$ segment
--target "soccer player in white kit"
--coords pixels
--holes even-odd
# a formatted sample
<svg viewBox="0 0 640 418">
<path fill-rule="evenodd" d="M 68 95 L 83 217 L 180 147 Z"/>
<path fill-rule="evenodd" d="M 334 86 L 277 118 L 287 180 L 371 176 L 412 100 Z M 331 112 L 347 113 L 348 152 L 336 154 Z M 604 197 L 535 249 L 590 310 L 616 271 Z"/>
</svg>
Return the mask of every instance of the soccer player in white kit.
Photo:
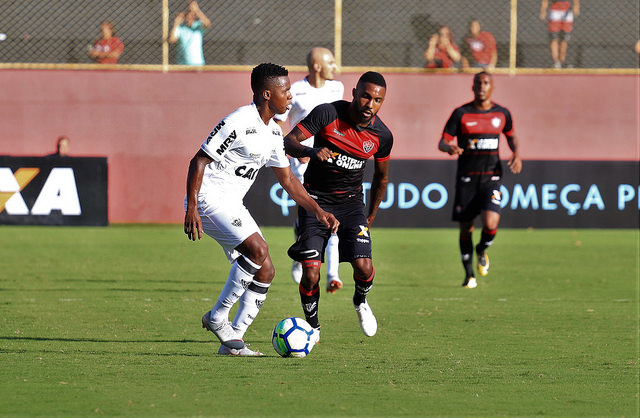
<svg viewBox="0 0 640 418">
<path fill-rule="evenodd" d="M 288 117 L 290 127 L 294 127 L 319 104 L 334 102 L 343 98 L 344 86 L 341 82 L 333 79 L 337 68 L 334 55 L 329 49 L 321 47 L 315 47 L 308 54 L 306 58 L 308 74 L 305 78 L 294 83 L 291 88 L 292 100 L 291 108 L 285 113 L 274 116 L 281 127 Z M 338 239 L 337 234 L 332 234 L 325 250 L 327 265 L 327 292 L 334 293 L 344 285 L 339 277 L 339 262 Z M 299 159 L 290 157 L 291 169 L 301 182 L 304 183 L 304 176 L 308 163 L 309 157 Z M 302 267 L 300 262 L 293 261 L 291 274 L 294 281 L 299 284 L 302 276 Z M 313 135 L 302 143 L 307 146 L 313 147 Z M 296 223 L 296 236 L 298 236 Z"/>
<path fill-rule="evenodd" d="M 202 317 L 202 326 L 216 335 L 221 342 L 218 354 L 249 356 L 262 355 L 259 351 L 250 350 L 243 341 L 244 334 L 255 318 L 266 299 L 266 294 L 276 272 L 268 251 L 268 247 L 256 222 L 243 204 L 243 199 L 261 167 L 267 166 L 272 168 L 282 186 L 298 204 L 315 214 L 318 220 L 335 232 L 339 223 L 333 215 L 321 209 L 309 195 L 291 171 L 284 150 L 282 130 L 272 117 L 286 111 L 291 99 L 288 71 L 283 67 L 265 62 L 255 67 L 251 74 L 251 86 L 253 93 L 253 103 L 239 108 L 219 122 L 207 137 L 189 165 L 185 203 L 184 231 L 191 240 L 201 239 L 203 232 L 215 239 L 223 248 L 232 266 L 225 285 L 214 307 Z M 233 323 L 228 320 L 231 307 L 240 301 Z"/>
</svg>

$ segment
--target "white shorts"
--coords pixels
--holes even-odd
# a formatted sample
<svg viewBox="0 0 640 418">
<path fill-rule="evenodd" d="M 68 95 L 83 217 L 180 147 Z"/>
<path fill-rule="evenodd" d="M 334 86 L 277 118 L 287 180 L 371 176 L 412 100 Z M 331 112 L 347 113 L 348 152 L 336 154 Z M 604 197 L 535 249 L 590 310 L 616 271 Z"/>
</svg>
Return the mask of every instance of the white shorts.
<svg viewBox="0 0 640 418">
<path fill-rule="evenodd" d="M 220 207 L 212 210 L 203 202 L 199 202 L 198 210 L 201 217 L 203 230 L 206 234 L 216 240 L 222 247 L 230 263 L 231 263 L 242 254 L 234 249 L 256 232 L 263 236 L 261 231 L 254 219 L 244 205 L 238 204 L 232 206 Z"/>
</svg>

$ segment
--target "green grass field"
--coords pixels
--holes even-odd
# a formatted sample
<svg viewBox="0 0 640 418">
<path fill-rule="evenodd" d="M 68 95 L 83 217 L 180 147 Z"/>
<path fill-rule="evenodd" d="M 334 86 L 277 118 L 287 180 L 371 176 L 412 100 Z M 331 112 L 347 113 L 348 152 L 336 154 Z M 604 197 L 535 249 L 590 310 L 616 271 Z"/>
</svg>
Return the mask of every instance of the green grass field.
<svg viewBox="0 0 640 418">
<path fill-rule="evenodd" d="M 460 288 L 463 277 L 455 229 L 373 229 L 376 282 L 368 298 L 379 322 L 378 334 L 371 339 L 362 335 L 351 302 L 353 283 L 348 264 L 340 268 L 345 287 L 335 295 L 321 294 L 322 341 L 306 359 L 279 358 L 270 345 L 271 330 L 282 317 L 302 315 L 297 289 L 289 277 L 290 262 L 285 253 L 293 235 L 289 228 L 264 228 L 278 274 L 263 309 L 244 339 L 266 355 L 261 358 L 231 358 L 217 355 L 218 343 L 200 327 L 200 317 L 213 305 L 230 268 L 218 244 L 207 236 L 199 243 L 188 242 L 179 225 L 157 226 L 113 226 L 106 228 L 0 227 L 0 415 L 265 416 L 534 416 L 638 416 L 638 331 L 639 233 L 635 230 L 500 230 L 490 253 L 493 268 L 474 290 Z"/>
</svg>

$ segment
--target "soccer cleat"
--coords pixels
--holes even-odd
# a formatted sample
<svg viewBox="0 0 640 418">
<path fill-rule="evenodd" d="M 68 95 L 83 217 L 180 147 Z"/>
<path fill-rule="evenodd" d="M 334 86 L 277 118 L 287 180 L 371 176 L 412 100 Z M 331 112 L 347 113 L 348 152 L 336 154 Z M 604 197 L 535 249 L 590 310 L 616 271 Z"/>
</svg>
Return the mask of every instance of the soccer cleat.
<svg viewBox="0 0 640 418">
<path fill-rule="evenodd" d="M 462 287 L 471 289 L 477 287 L 477 282 L 475 278 L 476 277 L 471 276 L 466 278 L 462 285 Z"/>
<path fill-rule="evenodd" d="M 242 349 L 245 345 L 243 340 L 238 338 L 229 321 L 218 323 L 210 321 L 210 311 L 203 315 L 202 320 L 202 327 L 213 333 L 220 341 L 224 345 L 232 349 Z"/>
<path fill-rule="evenodd" d="M 377 331 L 377 321 L 367 301 L 359 305 L 354 305 L 360 324 L 361 328 L 363 332 L 366 336 L 371 337 L 375 335 Z"/>
<path fill-rule="evenodd" d="M 327 283 L 326 292 L 334 294 L 336 291 L 341 289 L 343 285 L 343 282 L 338 278 L 328 279 Z"/>
<path fill-rule="evenodd" d="M 291 274 L 292 278 L 295 283 L 300 284 L 302 276 L 302 272 L 303 272 L 301 263 L 297 261 L 293 261 L 291 270 Z"/>
<path fill-rule="evenodd" d="M 490 264 L 488 255 L 485 253 L 481 255 L 478 255 L 477 260 L 478 258 L 478 263 L 477 268 L 480 275 L 481 276 L 487 276 L 487 275 L 489 271 Z"/>
<path fill-rule="evenodd" d="M 316 328 L 314 328 L 314 332 L 312 336 L 315 340 L 315 341 L 314 345 L 319 343 L 320 341 L 320 327 Z"/>
<path fill-rule="evenodd" d="M 243 356 L 263 356 L 264 354 L 258 351 L 254 351 L 250 349 L 245 344 L 242 348 L 238 349 L 231 348 L 223 344 L 222 344 L 218 350 L 218 354 L 222 355 Z"/>
</svg>

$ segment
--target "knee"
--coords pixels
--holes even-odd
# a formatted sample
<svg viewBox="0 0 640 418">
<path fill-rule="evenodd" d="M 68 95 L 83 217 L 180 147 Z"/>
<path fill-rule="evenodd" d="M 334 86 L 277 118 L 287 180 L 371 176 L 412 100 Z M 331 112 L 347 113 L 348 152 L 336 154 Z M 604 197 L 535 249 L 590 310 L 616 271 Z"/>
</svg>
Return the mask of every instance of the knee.
<svg viewBox="0 0 640 418">
<path fill-rule="evenodd" d="M 254 242 L 249 248 L 249 254 L 245 254 L 251 261 L 259 265 L 263 265 L 269 253 L 268 245 L 264 240 L 260 240 Z"/>
<path fill-rule="evenodd" d="M 354 261 L 353 265 L 354 271 L 354 275 L 365 280 L 372 276 L 374 270 L 372 260 L 369 258 L 361 258 Z"/>
<path fill-rule="evenodd" d="M 301 282 L 307 290 L 311 290 L 319 282 L 320 276 L 320 270 L 316 268 L 304 268 L 303 271 Z"/>
</svg>

